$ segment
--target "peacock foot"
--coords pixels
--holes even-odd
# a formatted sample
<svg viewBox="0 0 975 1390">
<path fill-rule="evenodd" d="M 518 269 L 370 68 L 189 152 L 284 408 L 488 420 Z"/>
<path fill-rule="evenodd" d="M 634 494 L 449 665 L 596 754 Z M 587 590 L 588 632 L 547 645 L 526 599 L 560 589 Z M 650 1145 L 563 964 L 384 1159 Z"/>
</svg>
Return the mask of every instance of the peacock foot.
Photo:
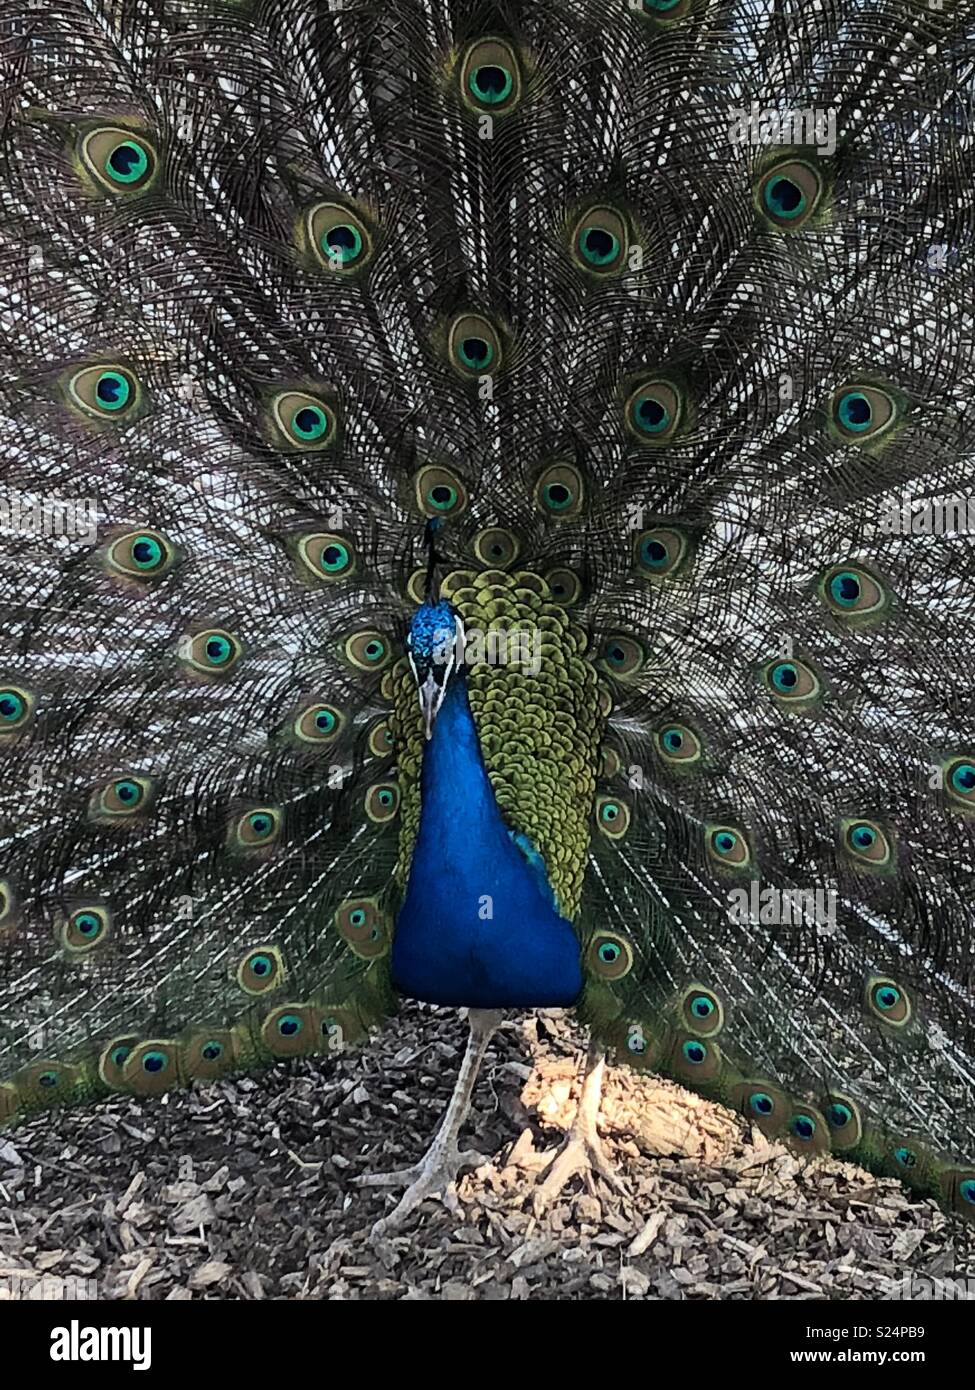
<svg viewBox="0 0 975 1390">
<path fill-rule="evenodd" d="M 604 1153 L 598 1133 L 597 1124 L 605 1062 L 604 1054 L 596 1042 L 591 1042 L 588 1054 L 578 1108 L 571 1127 L 561 1147 L 555 1151 L 543 1171 L 546 1175 L 532 1197 L 535 1216 L 540 1216 L 546 1208 L 563 1190 L 571 1178 L 579 1173 L 590 1178 L 596 1172 L 618 1192 L 625 1191 L 624 1185 Z"/>
<path fill-rule="evenodd" d="M 594 1129 L 590 1132 L 574 1125 L 561 1146 L 554 1152 L 542 1172 L 545 1176 L 533 1195 L 533 1209 L 536 1216 L 540 1216 L 556 1197 L 560 1195 L 573 1176 L 580 1175 L 591 1178 L 596 1173 L 618 1192 L 625 1192 L 624 1185 L 610 1162 L 606 1157 L 600 1139 Z"/>
<path fill-rule="evenodd" d="M 456 1191 L 456 1179 L 462 1171 L 478 1166 L 486 1161 L 485 1155 L 473 1150 L 461 1151 L 455 1143 L 441 1144 L 436 1138 L 422 1160 L 408 1168 L 386 1173 L 367 1174 L 354 1180 L 359 1187 L 402 1187 L 406 1189 L 396 1207 L 386 1216 L 378 1220 L 371 1229 L 370 1239 L 376 1240 L 399 1228 L 418 1206 L 428 1197 L 441 1196 L 449 1211 L 458 1212 L 460 1207 Z"/>
</svg>

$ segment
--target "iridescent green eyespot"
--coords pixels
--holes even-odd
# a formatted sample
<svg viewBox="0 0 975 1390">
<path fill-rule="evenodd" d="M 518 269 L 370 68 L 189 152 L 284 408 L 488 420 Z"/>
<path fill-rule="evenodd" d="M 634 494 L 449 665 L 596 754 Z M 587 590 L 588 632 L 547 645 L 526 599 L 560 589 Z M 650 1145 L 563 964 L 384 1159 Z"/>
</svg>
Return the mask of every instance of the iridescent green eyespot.
<svg viewBox="0 0 975 1390">
<path fill-rule="evenodd" d="M 575 261 L 589 276 L 602 277 L 618 274 L 626 269 L 630 238 L 627 220 L 618 210 L 610 206 L 593 205 L 578 216 L 572 229 L 570 243 Z"/>
<path fill-rule="evenodd" d="M 177 558 L 176 548 L 162 533 L 142 527 L 119 536 L 109 544 L 105 552 L 105 560 L 110 570 L 120 576 L 146 582 L 158 579 L 170 571 Z"/>
<path fill-rule="evenodd" d="M 385 954 L 389 946 L 389 935 L 387 919 L 375 898 L 348 899 L 338 907 L 335 916 L 335 926 L 338 933 L 347 943 L 355 954 L 365 959 L 373 959 Z"/>
<path fill-rule="evenodd" d="M 179 659 L 190 670 L 207 678 L 222 679 L 230 675 L 236 666 L 242 654 L 242 648 L 237 638 L 223 629 L 213 628 L 204 630 L 194 635 L 187 635 L 181 640 L 178 650 Z"/>
<path fill-rule="evenodd" d="M 375 630 L 366 630 L 350 635 L 346 640 L 343 647 L 344 654 L 349 663 L 358 669 L 369 672 L 378 672 L 388 665 L 392 655 L 389 641 L 383 634 Z"/>
<path fill-rule="evenodd" d="M 863 383 L 848 383 L 839 388 L 832 396 L 830 408 L 831 419 L 840 438 L 852 442 L 857 442 L 874 438 L 888 430 L 896 423 L 899 413 L 897 403 L 892 395 L 876 386 Z"/>
<path fill-rule="evenodd" d="M 705 842 L 708 855 L 714 864 L 722 868 L 740 871 L 748 868 L 751 863 L 751 851 L 747 838 L 740 828 L 727 825 L 718 825 L 705 828 Z"/>
<path fill-rule="evenodd" d="M 840 825 L 840 844 L 855 867 L 880 872 L 891 867 L 894 859 L 894 846 L 890 835 L 879 823 L 867 819 L 844 819 Z"/>
<path fill-rule="evenodd" d="M 478 532 L 472 541 L 475 555 L 480 564 L 490 569 L 507 569 L 516 561 L 520 551 L 520 542 L 512 531 L 500 527 L 491 527 Z"/>
<path fill-rule="evenodd" d="M 97 364 L 82 368 L 68 377 L 64 383 L 68 401 L 90 419 L 106 423 L 120 422 L 131 417 L 141 402 L 141 391 L 138 380 L 129 369 L 115 364 Z"/>
<path fill-rule="evenodd" d="M 761 668 L 760 677 L 769 693 L 780 707 L 791 712 L 804 712 L 818 704 L 823 694 L 822 681 L 815 669 L 806 661 L 793 657 L 771 659 Z"/>
<path fill-rule="evenodd" d="M 654 379 L 640 385 L 630 394 L 625 407 L 625 422 L 630 432 L 640 443 L 654 445 L 662 444 L 672 438 L 681 422 L 683 411 L 682 397 L 676 385 L 664 379 Z"/>
<path fill-rule="evenodd" d="M 761 175 L 756 186 L 756 196 L 759 208 L 768 222 L 776 228 L 787 231 L 798 230 L 807 223 L 820 206 L 825 186 L 821 172 L 813 164 L 790 157 L 775 164 Z"/>
<path fill-rule="evenodd" d="M 231 823 L 228 833 L 228 837 L 231 848 L 244 851 L 264 849 L 276 842 L 281 833 L 283 818 L 279 809 L 269 806 L 260 806 L 249 809 L 236 817 Z"/>
<path fill-rule="evenodd" d="M 961 756 L 948 761 L 943 767 L 944 783 L 949 803 L 961 809 L 975 811 L 975 756 L 969 757 Z"/>
<path fill-rule="evenodd" d="M 341 734 L 345 721 L 344 716 L 336 707 L 322 703 L 314 703 L 302 709 L 295 717 L 292 724 L 292 730 L 300 741 L 307 744 L 333 744 Z"/>
<path fill-rule="evenodd" d="M 91 128 L 80 137 L 77 147 L 82 166 L 91 177 L 99 192 L 119 196 L 125 196 L 146 191 L 155 179 L 159 166 L 159 161 L 155 149 L 145 135 L 122 126 L 105 125 Z"/>
<path fill-rule="evenodd" d="M 304 215 L 304 240 L 318 266 L 328 272 L 343 275 L 361 272 L 372 256 L 372 236 L 363 218 L 349 207 L 335 202 L 320 202 L 312 206 Z"/>
<path fill-rule="evenodd" d="M 675 526 L 659 525 L 637 535 L 634 542 L 634 556 L 637 573 L 643 578 L 656 581 L 674 577 L 681 571 L 690 554 L 689 536 L 684 530 Z"/>
<path fill-rule="evenodd" d="M 615 981 L 622 979 L 632 970 L 634 957 L 631 945 L 625 938 L 609 932 L 599 932 L 593 937 L 587 952 L 587 962 L 595 974 L 604 980 Z"/>
<path fill-rule="evenodd" d="M 314 533 L 301 536 L 297 539 L 297 555 L 300 573 L 305 577 L 328 582 L 348 579 L 355 570 L 355 550 L 350 539 L 334 533 Z"/>
<path fill-rule="evenodd" d="M 671 768 L 688 768 L 700 762 L 702 755 L 702 745 L 696 733 L 685 724 L 674 721 L 669 721 L 657 730 L 655 736 L 657 750 L 664 763 Z"/>
<path fill-rule="evenodd" d="M 471 313 L 461 315 L 454 320 L 448 331 L 448 351 L 450 360 L 455 369 L 463 378 L 474 379 L 495 374 L 502 366 L 502 349 L 500 337 L 494 326 L 481 315 Z"/>
<path fill-rule="evenodd" d="M 70 955 L 77 956 L 86 954 L 94 948 L 103 945 L 109 938 L 111 930 L 111 919 L 108 909 L 102 905 L 92 904 L 76 908 L 67 918 L 60 930 L 61 942 L 65 949 Z"/>
<path fill-rule="evenodd" d="M 522 79 L 518 58 L 512 46 L 502 39 L 486 37 L 472 44 L 463 57 L 459 71 L 459 90 L 462 101 L 473 112 L 495 115 L 505 115 L 512 111 L 522 98 Z"/>
<path fill-rule="evenodd" d="M 248 952 L 238 966 L 236 974 L 237 983 L 244 992 L 250 995 L 261 995 L 279 986 L 285 978 L 285 969 L 281 954 L 277 947 L 270 945 L 256 947 Z"/>
<path fill-rule="evenodd" d="M 629 677 L 639 672 L 645 661 L 645 653 L 642 645 L 634 639 L 621 635 L 611 635 L 605 639 L 600 650 L 600 656 L 603 667 L 614 676 L 622 678 Z"/>
<path fill-rule="evenodd" d="M 712 1037 L 721 1031 L 724 1025 L 724 1010 L 720 1000 L 714 992 L 701 985 L 693 984 L 684 991 L 681 997 L 679 1010 L 683 1024 L 688 1030 L 703 1037 Z"/>
<path fill-rule="evenodd" d="M 545 515 L 558 521 L 579 516 L 585 500 L 585 489 L 582 474 L 573 464 L 564 463 L 550 465 L 540 475 L 535 486 L 535 505 Z"/>
<path fill-rule="evenodd" d="M 417 505 L 422 514 L 429 517 L 445 517 L 458 515 L 464 511 L 468 504 L 468 495 L 464 484 L 454 471 L 443 466 L 431 464 L 420 469 L 414 478 L 414 488 Z"/>
<path fill-rule="evenodd" d="M 94 791 L 89 801 L 88 812 L 90 818 L 99 822 L 123 821 L 146 811 L 151 801 L 153 785 L 149 778 L 135 774 L 115 778 L 102 787 Z"/>
<path fill-rule="evenodd" d="M 867 980 L 865 988 L 865 1002 L 868 1012 L 878 1021 L 889 1027 L 900 1029 L 909 1023 L 913 1014 L 911 998 L 905 987 L 895 980 L 887 977 L 873 977 Z"/>
<path fill-rule="evenodd" d="M 5 737 L 21 734 L 33 721 L 35 710 L 35 699 L 32 693 L 22 686 L 4 683 L 0 688 L 0 741 Z"/>
<path fill-rule="evenodd" d="M 860 624 L 869 619 L 877 617 L 889 607 L 889 599 L 886 589 L 879 579 L 859 564 L 832 565 L 822 573 L 817 584 L 819 595 L 831 612 L 841 621 L 848 625 Z"/>
<path fill-rule="evenodd" d="M 384 824 L 394 819 L 398 811 L 400 796 L 398 787 L 392 783 L 385 782 L 374 785 L 367 790 L 365 798 L 365 811 L 370 820 L 377 824 Z"/>
<path fill-rule="evenodd" d="M 630 807 L 625 802 L 612 796 L 599 796 L 596 802 L 595 813 L 596 825 L 601 833 L 611 839 L 621 839 L 625 836 L 630 825 L 631 817 Z"/>
<path fill-rule="evenodd" d="M 332 447 L 336 442 L 338 431 L 337 405 L 323 397 L 299 390 L 279 392 L 270 402 L 270 416 L 274 429 L 274 442 L 276 446 L 299 450 L 303 452 L 317 452 Z"/>
</svg>

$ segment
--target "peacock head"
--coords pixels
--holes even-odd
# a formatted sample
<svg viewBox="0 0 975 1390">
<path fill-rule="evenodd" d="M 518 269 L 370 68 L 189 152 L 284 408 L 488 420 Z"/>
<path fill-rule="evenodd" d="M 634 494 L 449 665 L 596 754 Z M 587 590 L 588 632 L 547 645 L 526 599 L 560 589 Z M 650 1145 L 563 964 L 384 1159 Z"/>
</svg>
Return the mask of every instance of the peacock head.
<svg viewBox="0 0 975 1390">
<path fill-rule="evenodd" d="M 440 709 L 452 677 L 461 670 L 464 660 L 464 630 L 460 618 L 450 604 L 444 600 L 428 600 L 413 615 L 406 643 L 408 658 L 417 686 L 421 712 L 424 720 L 425 737 L 430 740 L 434 721 Z"/>
</svg>

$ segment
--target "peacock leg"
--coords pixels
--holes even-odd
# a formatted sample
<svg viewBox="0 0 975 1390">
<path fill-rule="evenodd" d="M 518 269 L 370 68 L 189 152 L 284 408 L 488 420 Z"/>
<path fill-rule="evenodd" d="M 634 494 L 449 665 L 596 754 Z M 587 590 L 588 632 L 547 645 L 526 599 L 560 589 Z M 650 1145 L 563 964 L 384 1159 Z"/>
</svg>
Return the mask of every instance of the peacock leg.
<svg viewBox="0 0 975 1390">
<path fill-rule="evenodd" d="M 363 1175 L 355 1180 L 358 1186 L 407 1187 L 394 1210 L 374 1224 L 370 1237 L 375 1239 L 398 1227 L 424 1199 L 431 1195 L 444 1194 L 446 1204 L 452 1208 L 458 1207 L 454 1181 L 461 1170 L 477 1166 L 485 1161 L 485 1156 L 477 1151 L 461 1151 L 458 1146 L 459 1134 L 468 1114 L 474 1085 L 489 1042 L 502 1019 L 499 1011 L 471 1009 L 467 1013 L 470 1033 L 465 1054 L 453 1093 L 439 1128 L 427 1152 L 419 1162 L 409 1168 L 388 1173 Z"/>
<path fill-rule="evenodd" d="M 618 1191 L 623 1186 L 603 1151 L 597 1128 L 597 1123 L 605 1065 L 605 1051 L 592 1039 L 588 1051 L 579 1104 L 571 1127 L 562 1145 L 553 1155 L 545 1171 L 547 1175 L 534 1194 L 533 1204 L 535 1215 L 540 1215 L 553 1199 L 560 1194 L 572 1176 L 579 1174 L 598 1173 Z"/>
</svg>

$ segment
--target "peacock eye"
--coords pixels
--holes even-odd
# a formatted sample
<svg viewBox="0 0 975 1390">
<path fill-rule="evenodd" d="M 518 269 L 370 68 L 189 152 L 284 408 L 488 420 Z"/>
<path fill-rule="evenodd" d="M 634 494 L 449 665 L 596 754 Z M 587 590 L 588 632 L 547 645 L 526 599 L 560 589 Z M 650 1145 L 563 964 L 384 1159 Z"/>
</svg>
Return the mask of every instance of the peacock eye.
<svg viewBox="0 0 975 1390">
<path fill-rule="evenodd" d="M 587 956 L 590 968 L 601 978 L 612 981 L 623 979 L 633 968 L 633 952 L 629 942 L 622 937 L 608 932 L 596 933 L 588 949 Z"/>
<path fill-rule="evenodd" d="M 259 946 L 248 952 L 238 966 L 236 973 L 237 982 L 244 992 L 251 995 L 259 995 L 277 987 L 283 980 L 285 973 L 282 957 L 277 947 L 271 946 Z"/>
<path fill-rule="evenodd" d="M 644 648 L 636 641 L 624 636 L 613 635 L 607 638 L 603 644 L 601 652 L 602 662 L 606 670 L 619 677 L 631 676 L 640 670 L 645 660 Z"/>
<path fill-rule="evenodd" d="M 348 208 L 336 203 L 325 202 L 314 205 L 306 214 L 305 225 L 308 242 L 319 265 L 328 271 L 345 274 L 361 270 L 371 257 L 372 245 L 371 238 L 363 221 Z"/>
<path fill-rule="evenodd" d="M 656 737 L 657 749 L 664 761 L 670 764 L 689 764 L 699 760 L 702 753 L 701 743 L 697 736 L 689 727 L 679 723 L 669 723 L 657 731 Z"/>
<path fill-rule="evenodd" d="M 875 822 L 864 819 L 843 821 L 841 828 L 841 842 L 849 857 L 856 863 L 865 868 L 878 869 L 887 867 L 893 860 L 893 848 L 892 843 L 885 831 Z"/>
<path fill-rule="evenodd" d="M 277 809 L 270 807 L 256 807 L 242 814 L 232 824 L 229 837 L 233 848 L 245 850 L 265 848 L 278 839 L 283 822 L 281 814 Z"/>
<path fill-rule="evenodd" d="M 878 613 L 886 605 L 887 595 L 884 586 L 872 575 L 860 567 L 849 565 L 845 566 L 835 566 L 825 571 L 820 580 L 820 592 L 828 607 L 841 619 L 861 618 Z"/>
<path fill-rule="evenodd" d="M 873 977 L 867 981 L 865 989 L 865 1000 L 867 1009 L 878 1021 L 895 1028 L 901 1028 L 910 1021 L 913 1012 L 910 996 L 905 988 L 895 980 L 887 977 Z"/>
<path fill-rule="evenodd" d="M 128 776 L 114 779 L 92 794 L 89 804 L 89 816 L 98 821 L 105 822 L 128 818 L 147 808 L 152 792 L 152 784 L 149 779 L 135 776 Z"/>
<path fill-rule="evenodd" d="M 82 163 L 103 191 L 120 196 L 145 190 L 153 181 L 158 167 L 158 158 L 153 147 L 144 136 L 138 136 L 121 127 L 100 127 L 88 132 L 81 140 L 79 150 Z"/>
<path fill-rule="evenodd" d="M 777 702 L 786 707 L 805 709 L 817 702 L 822 694 L 822 683 L 816 672 L 804 662 L 794 658 L 769 661 L 762 669 L 762 679 L 767 689 Z"/>
<path fill-rule="evenodd" d="M 184 664 L 195 672 L 210 677 L 223 678 L 229 675 L 237 664 L 242 654 L 242 649 L 239 641 L 224 629 L 205 629 L 193 636 L 187 636 L 180 642 L 179 655 Z"/>
<path fill-rule="evenodd" d="M 815 1119 L 805 1112 L 798 1112 L 791 1117 L 789 1123 L 789 1131 L 793 1138 L 804 1144 L 810 1143 L 814 1140 L 817 1130 L 817 1125 Z"/>
<path fill-rule="evenodd" d="M 347 539 L 331 533 L 319 533 L 300 537 L 297 546 L 297 555 L 305 573 L 319 580 L 336 580 L 348 578 L 355 568 L 355 556 L 353 547 Z"/>
<path fill-rule="evenodd" d="M 967 758 L 960 758 L 946 765 L 946 782 L 949 798 L 957 804 L 968 807 L 975 807 L 975 762 Z M 2 710 L 2 700 L 0 700 L 0 710 Z"/>
<path fill-rule="evenodd" d="M 690 1065 L 695 1067 L 703 1065 L 708 1060 L 708 1050 L 705 1044 L 697 1039 L 688 1039 L 683 1042 L 681 1050 L 684 1058 Z"/>
<path fill-rule="evenodd" d="M 874 437 L 889 428 L 896 420 L 897 408 L 893 398 L 884 391 L 872 386 L 860 384 L 847 384 L 834 393 L 830 408 L 832 420 L 840 436 L 845 439 L 855 441 Z"/>
<path fill-rule="evenodd" d="M 824 185 L 820 172 L 814 167 L 802 161 L 791 159 L 771 167 L 760 179 L 757 186 L 759 206 L 769 221 L 778 228 L 790 230 L 799 228 L 807 222 L 819 205 Z"/>
<path fill-rule="evenodd" d="M 261 1027 L 261 1036 L 266 1046 L 275 1056 L 282 1057 L 301 1055 L 315 1050 L 318 1043 L 321 1015 L 320 1010 L 311 1005 L 302 1003 L 290 1003 L 275 1009 L 264 1020 Z"/>
<path fill-rule="evenodd" d="M 326 744 L 334 742 L 340 735 L 345 720 L 339 710 L 327 704 L 315 703 L 301 710 L 295 717 L 292 724 L 293 731 L 297 738 L 303 742 L 311 744 Z"/>
<path fill-rule="evenodd" d="M 337 416 L 334 407 L 322 398 L 298 391 L 286 391 L 278 394 L 271 400 L 271 418 L 275 428 L 275 442 L 290 448 L 310 452 L 323 450 L 333 445 L 337 435 Z"/>
<path fill-rule="evenodd" d="M 572 247 L 577 263 L 588 273 L 602 276 L 614 274 L 625 268 L 629 242 L 629 235 L 626 221 L 620 213 L 611 207 L 595 206 L 584 213 L 576 222 L 572 235 Z"/>
<path fill-rule="evenodd" d="M 910 1170 L 917 1166 L 918 1160 L 917 1154 L 912 1150 L 905 1146 L 900 1146 L 893 1150 L 893 1156 L 898 1166 L 905 1169 Z"/>
<path fill-rule="evenodd" d="M 724 1027 L 724 1011 L 721 1002 L 711 990 L 699 985 L 693 985 L 684 991 L 680 1003 L 680 1007 L 684 1026 L 690 1031 L 703 1036 L 714 1036 Z"/>
<path fill-rule="evenodd" d="M 667 24 L 684 17 L 690 10 L 693 0 L 642 0 L 642 15 L 661 24 Z"/>
<path fill-rule="evenodd" d="M 381 783 L 368 788 L 365 799 L 365 810 L 369 819 L 378 824 L 387 823 L 395 817 L 399 806 L 400 797 L 398 788 L 395 784 L 387 783 Z"/>
<path fill-rule="evenodd" d="M 348 944 L 356 955 L 369 960 L 382 955 L 388 950 L 389 938 L 387 922 L 376 901 L 370 898 L 348 900 L 340 905 L 335 914 L 335 924 L 337 932 Z"/>
<path fill-rule="evenodd" d="M 473 110 L 505 115 L 516 106 L 521 96 L 521 76 L 517 58 L 512 46 L 500 39 L 488 38 L 474 43 L 467 51 L 460 68 L 460 94 L 466 105 Z"/>
<path fill-rule="evenodd" d="M 582 476 L 574 466 L 567 464 L 556 464 L 547 468 L 540 476 L 535 488 L 535 504 L 544 514 L 561 519 L 578 516 L 584 502 L 584 486 Z"/>
<path fill-rule="evenodd" d="M 751 861 L 751 851 L 746 837 L 739 829 L 729 826 L 715 826 L 708 829 L 706 833 L 706 845 L 708 853 L 714 862 L 725 868 L 742 869 L 748 867 Z"/>
<path fill-rule="evenodd" d="M 65 949 L 75 955 L 86 953 L 94 947 L 104 943 L 109 938 L 111 919 L 106 908 L 99 906 L 86 906 L 77 909 L 70 914 L 62 929 L 61 938 Z"/>
<path fill-rule="evenodd" d="M 22 687 L 7 685 L 0 688 L 0 738 L 8 734 L 19 733 L 32 721 L 35 705 L 33 694 Z"/>
<path fill-rule="evenodd" d="M 382 720 L 370 729 L 367 742 L 370 753 L 377 758 L 387 757 L 394 747 L 394 738 L 391 726 L 387 720 Z"/>
<path fill-rule="evenodd" d="M 479 562 L 487 567 L 504 569 L 510 566 L 517 559 L 520 549 L 519 541 L 513 533 L 503 528 L 493 527 L 479 532 L 475 537 L 473 543 L 474 552 Z"/>
<path fill-rule="evenodd" d="M 544 578 L 549 587 L 554 602 L 563 607 L 568 607 L 578 602 L 582 592 L 582 581 L 573 571 L 563 568 L 555 568 L 545 573 Z"/>
<path fill-rule="evenodd" d="M 119 575 L 144 581 L 158 579 L 171 569 L 177 557 L 176 548 L 160 533 L 146 529 L 126 533 L 112 542 L 105 553 L 105 558 L 110 570 Z"/>
<path fill-rule="evenodd" d="M 497 331 L 487 319 L 479 315 L 467 314 L 458 317 L 451 325 L 448 337 L 448 350 L 452 364 L 461 375 L 469 379 L 494 374 L 501 366 L 501 344 Z"/>
<path fill-rule="evenodd" d="M 358 669 L 366 671 L 379 671 L 388 664 L 391 654 L 388 640 L 380 633 L 372 629 L 352 635 L 346 639 L 343 650 L 347 660 Z"/>
<path fill-rule="evenodd" d="M 606 796 L 599 796 L 596 801 L 595 814 L 596 824 L 601 833 L 612 839 L 621 839 L 626 833 L 630 825 L 631 815 L 629 806 L 623 801 L 617 798 Z"/>
<path fill-rule="evenodd" d="M 74 373 L 67 382 L 67 392 L 69 400 L 89 417 L 105 421 L 120 420 L 130 413 L 140 400 L 140 390 L 136 377 L 126 369 L 113 365 L 97 365 L 84 368 Z"/>
<path fill-rule="evenodd" d="M 635 561 L 639 572 L 643 577 L 655 580 L 673 575 L 679 570 L 689 554 L 689 540 L 684 532 L 668 527 L 658 527 L 638 535 L 634 544 Z"/>
<path fill-rule="evenodd" d="M 641 385 L 630 395 L 625 408 L 626 423 L 630 431 L 642 444 L 660 444 L 673 436 L 681 420 L 682 408 L 681 397 L 675 385 L 663 380 L 654 380 Z"/>
<path fill-rule="evenodd" d="M 420 512 L 429 517 L 443 517 L 456 515 L 465 510 L 468 504 L 467 492 L 459 477 L 449 469 L 438 465 L 427 465 L 419 470 L 414 481 L 415 495 Z"/>
<path fill-rule="evenodd" d="M 854 1147 L 859 1143 L 862 1133 L 862 1125 L 858 1109 L 853 1102 L 842 1096 L 828 1095 L 824 1100 L 821 1106 L 830 1134 L 831 1146 L 835 1149 L 844 1149 Z"/>
</svg>

